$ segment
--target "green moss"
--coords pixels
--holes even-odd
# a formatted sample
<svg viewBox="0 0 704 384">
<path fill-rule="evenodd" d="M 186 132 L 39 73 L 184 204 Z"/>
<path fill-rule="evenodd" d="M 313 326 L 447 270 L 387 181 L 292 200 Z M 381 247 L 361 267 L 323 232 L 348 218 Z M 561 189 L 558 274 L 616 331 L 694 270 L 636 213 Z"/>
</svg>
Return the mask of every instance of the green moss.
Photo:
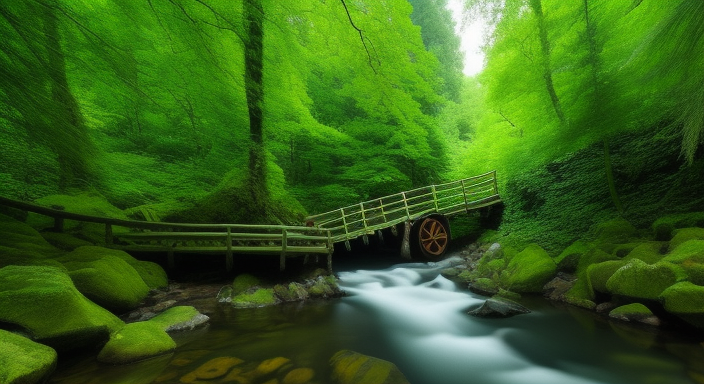
<svg viewBox="0 0 704 384">
<path fill-rule="evenodd" d="M 506 268 L 501 275 L 501 283 L 505 288 L 515 292 L 541 292 L 543 287 L 555 274 L 556 270 L 556 266 L 552 258 L 548 255 L 546 251 L 536 244 L 531 244 L 511 259 Z"/>
<path fill-rule="evenodd" d="M 147 296 L 149 289 L 140 276 L 130 265 L 120 258 L 108 255 L 103 256 L 98 255 L 91 261 L 69 261 L 73 258 L 69 255 L 63 259 L 63 263 L 67 270 L 77 289 L 87 297 L 99 305 L 110 310 L 118 312 L 133 309 Z"/>
<path fill-rule="evenodd" d="M 636 259 L 646 262 L 648 264 L 653 264 L 659 261 L 664 257 L 661 251 L 663 249 L 664 243 L 660 242 L 647 242 L 639 245 L 634 248 L 624 259 L 625 261 Z"/>
<path fill-rule="evenodd" d="M 704 240 L 689 240 L 682 243 L 675 249 L 664 257 L 662 261 L 666 261 L 678 264 L 685 263 L 704 263 Z"/>
<path fill-rule="evenodd" d="M 487 262 L 482 263 L 478 263 L 476 271 L 480 277 L 491 277 L 495 273 L 500 273 L 504 268 L 507 262 L 502 258 L 494 259 Z"/>
<path fill-rule="evenodd" d="M 619 295 L 637 299 L 655 300 L 668 287 L 676 283 L 683 273 L 678 267 L 673 264 L 665 262 L 661 262 L 651 265 L 637 259 L 633 259 L 613 273 L 606 284 L 608 291 L 615 295 Z"/>
<path fill-rule="evenodd" d="M 593 248 L 586 253 L 580 258 L 578 263 L 576 272 L 578 276 L 586 276 L 586 271 L 589 266 L 595 264 L 607 261 L 613 260 L 617 260 L 618 258 L 607 252 L 601 249 L 597 248 Z"/>
<path fill-rule="evenodd" d="M 614 256 L 618 258 L 623 258 L 625 257 L 637 247 L 643 243 L 637 242 L 630 242 L 632 243 L 620 244 L 616 244 L 611 253 Z"/>
<path fill-rule="evenodd" d="M 611 243 L 613 244 L 626 243 L 636 235 L 637 230 L 631 223 L 624 219 L 620 218 L 616 218 L 594 225 L 591 230 L 595 237 L 597 243 Z"/>
<path fill-rule="evenodd" d="M 161 328 L 159 323 L 148 321 L 128 324 L 118 332 L 112 335 L 110 339 L 100 352 L 97 358 L 100 362 L 112 364 L 127 364 L 171 352 L 175 349 L 176 344 L 170 336 Z"/>
<path fill-rule="evenodd" d="M 696 227 L 694 226 L 704 227 L 704 212 L 691 212 L 687 213 L 684 213 L 668 215 L 657 219 L 652 225 L 653 231 L 657 240 L 670 240 L 672 237 L 672 233 L 675 229 L 679 228 Z"/>
<path fill-rule="evenodd" d="M 626 264 L 626 262 L 622 260 L 611 260 L 591 265 L 588 267 L 585 274 L 588 280 L 589 285 L 593 291 L 605 293 L 608 292 L 606 285 L 608 280 L 613 274 L 617 270 Z"/>
<path fill-rule="evenodd" d="M 300 301 L 308 299 L 308 292 L 303 285 L 295 282 L 291 282 L 288 286 L 279 284 L 274 287 L 274 291 L 279 298 L 283 301 Z"/>
<path fill-rule="evenodd" d="M 49 257 L 58 255 L 64 253 L 53 246 L 44 239 L 41 234 L 31 227 L 26 224 L 4 215 L 0 215 L 0 251 L 0 266 L 13 265 L 17 259 L 28 258 L 31 260 L 22 264 L 29 265 L 34 265 L 33 260 L 45 259 Z"/>
<path fill-rule="evenodd" d="M 654 314 L 646 306 L 640 303 L 633 303 L 626 305 L 620 306 L 612 310 L 609 314 L 610 317 L 617 317 L 624 316 L 628 317 L 633 316 L 651 316 Z"/>
<path fill-rule="evenodd" d="M 74 286 L 69 276 L 57 268 L 30 266 L 10 266 L 0 269 L 0 321 L 19 325 L 27 330 L 35 339 L 58 349 L 68 349 L 98 342 L 107 339 L 108 334 L 121 328 L 125 324 L 112 314 L 84 297 Z"/>
<path fill-rule="evenodd" d="M 82 192 L 75 195 L 51 195 L 43 197 L 34 201 L 35 204 L 52 208 L 61 207 L 63 211 L 74 213 L 102 217 L 106 217 L 122 219 L 128 219 L 123 211 L 109 203 L 105 197 L 96 192 Z M 53 219 L 49 217 L 33 213 L 30 213 L 27 219 L 27 224 L 35 228 L 43 228 L 53 226 Z M 67 220 L 65 223 L 65 229 L 72 229 L 77 227 L 81 224 L 75 221 Z"/>
<path fill-rule="evenodd" d="M 232 284 L 233 290 L 233 295 L 237 295 L 243 292 L 252 287 L 261 285 L 260 280 L 256 277 L 249 274 L 241 274 L 236 276 Z"/>
<path fill-rule="evenodd" d="M 669 249 L 670 252 L 674 251 L 678 246 L 690 240 L 704 240 L 704 228 L 694 227 L 692 228 L 687 228 L 679 229 L 675 230 L 674 236 L 670 242 Z"/>
<path fill-rule="evenodd" d="M 579 278 L 576 282 L 574 286 L 568 291 L 564 294 L 564 298 L 567 303 L 584 308 L 591 309 L 595 308 L 596 304 L 594 302 L 594 294 L 586 278 Z"/>
<path fill-rule="evenodd" d="M 232 298 L 232 305 L 236 307 L 245 308 L 261 307 L 276 304 L 277 300 L 275 295 L 273 289 L 259 288 L 250 293 L 246 292 L 243 292 L 237 295 Z"/>
<path fill-rule="evenodd" d="M 553 259 L 559 271 L 574 272 L 576 269 L 580 258 L 593 247 L 582 240 L 578 240 L 573 243 L 562 251 L 558 256 Z"/>
<path fill-rule="evenodd" d="M 704 314 L 704 286 L 699 286 L 689 282 L 680 282 L 665 289 L 660 296 L 663 303 L 664 308 L 669 312 L 677 314 Z"/>
<path fill-rule="evenodd" d="M 308 292 L 311 297 L 326 298 L 336 296 L 340 292 L 336 280 L 333 276 L 326 276 L 324 277 L 318 277 L 312 285 L 308 287 Z"/>
<path fill-rule="evenodd" d="M 82 239 L 77 238 L 71 234 L 55 232 L 49 232 L 45 231 L 40 234 L 46 241 L 55 247 L 67 251 L 71 251 L 79 247 L 84 246 L 90 246 L 94 244 Z"/>
<path fill-rule="evenodd" d="M 0 383 L 11 384 L 37 383 L 42 382 L 55 369 L 57 358 L 57 353 L 50 347 L 32 341 L 24 337 L 0 329 Z"/>
</svg>

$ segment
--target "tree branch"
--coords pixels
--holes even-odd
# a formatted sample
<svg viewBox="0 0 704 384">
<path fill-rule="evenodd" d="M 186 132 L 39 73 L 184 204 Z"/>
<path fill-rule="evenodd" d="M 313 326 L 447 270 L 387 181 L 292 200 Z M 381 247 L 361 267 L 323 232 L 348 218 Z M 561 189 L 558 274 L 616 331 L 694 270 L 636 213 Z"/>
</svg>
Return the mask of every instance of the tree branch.
<svg viewBox="0 0 704 384">
<path fill-rule="evenodd" d="M 361 40 L 368 57 L 368 62 L 375 74 L 377 73 L 375 68 L 373 67 L 372 58 L 368 48 L 365 40 L 365 36 L 363 35 L 363 31 L 355 25 L 348 8 L 345 0 L 340 0 L 345 10 L 351 25 L 359 34 Z M 367 37 L 366 40 L 370 40 Z M 370 43 L 371 45 L 371 40 Z"/>
</svg>

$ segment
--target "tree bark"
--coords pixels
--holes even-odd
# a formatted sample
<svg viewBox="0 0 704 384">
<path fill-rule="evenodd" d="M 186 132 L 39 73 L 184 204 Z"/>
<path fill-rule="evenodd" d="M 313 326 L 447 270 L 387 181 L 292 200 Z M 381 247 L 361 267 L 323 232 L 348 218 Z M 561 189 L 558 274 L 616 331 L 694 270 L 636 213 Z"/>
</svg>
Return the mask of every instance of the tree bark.
<svg viewBox="0 0 704 384">
<path fill-rule="evenodd" d="M 266 182 L 266 161 L 264 153 L 263 138 L 263 47 L 264 30 L 263 25 L 264 13 L 261 0 L 245 0 L 244 5 L 244 20 L 247 37 L 245 41 L 245 88 L 249 118 L 249 127 L 251 140 L 249 154 L 249 176 L 248 185 L 255 212 L 265 215 L 267 195 Z"/>
<path fill-rule="evenodd" d="M 543 77 L 545 82 L 546 88 L 551 100 L 553 108 L 558 118 L 563 126 L 567 124 L 566 118 L 562 109 L 560 101 L 554 88 L 552 74 L 550 52 L 551 50 L 546 28 L 545 23 L 541 0 L 530 0 L 530 6 L 536 17 L 537 22 L 542 55 L 542 63 Z"/>
</svg>

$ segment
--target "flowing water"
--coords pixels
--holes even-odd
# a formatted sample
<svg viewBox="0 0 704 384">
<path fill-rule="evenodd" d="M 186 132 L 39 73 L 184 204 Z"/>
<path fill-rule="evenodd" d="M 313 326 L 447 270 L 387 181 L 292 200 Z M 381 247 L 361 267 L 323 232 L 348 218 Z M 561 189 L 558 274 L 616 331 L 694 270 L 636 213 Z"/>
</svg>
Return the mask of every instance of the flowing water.
<svg viewBox="0 0 704 384">
<path fill-rule="evenodd" d="M 585 311 L 573 308 L 555 308 L 543 300 L 535 300 L 524 303 L 532 309 L 532 313 L 505 319 L 480 319 L 465 314 L 468 308 L 480 305 L 486 298 L 459 289 L 451 282 L 439 275 L 439 264 L 402 264 L 383 270 L 360 270 L 340 273 L 341 285 L 350 294 L 342 299 L 248 310 L 235 310 L 224 304 L 217 305 L 208 328 L 174 335 L 179 345 L 175 354 L 123 367 L 104 366 L 86 357 L 62 362 L 51 382 L 58 383 L 177 383 L 182 377 L 210 359 L 221 356 L 231 356 L 243 359 L 253 367 L 263 360 L 279 356 L 289 358 L 294 366 L 312 368 L 315 372 L 314 383 L 326 383 L 330 372 L 327 361 L 339 349 L 348 349 L 394 362 L 412 383 L 543 384 L 621 383 L 666 384 L 692 383 L 701 378 L 704 349 L 694 341 L 680 340 L 600 319 Z"/>
</svg>

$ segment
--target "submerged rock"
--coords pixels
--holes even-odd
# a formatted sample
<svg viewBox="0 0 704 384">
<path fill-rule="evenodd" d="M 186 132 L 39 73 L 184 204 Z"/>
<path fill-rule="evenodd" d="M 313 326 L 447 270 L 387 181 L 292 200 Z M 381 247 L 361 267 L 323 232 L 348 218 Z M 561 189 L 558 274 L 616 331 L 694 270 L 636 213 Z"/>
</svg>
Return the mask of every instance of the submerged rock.
<svg viewBox="0 0 704 384">
<path fill-rule="evenodd" d="M 660 319 L 656 316 L 645 306 L 639 303 L 634 303 L 615 308 L 609 312 L 609 317 L 623 321 L 638 322 L 650 325 L 657 326 L 661 325 Z"/>
<path fill-rule="evenodd" d="M 57 361 L 57 353 L 50 347 L 34 342 L 27 338 L 4 330 L 0 330 L 0 383 L 7 384 L 28 384 L 44 382 L 47 377 L 53 372 Z"/>
<path fill-rule="evenodd" d="M 408 384 L 409 382 L 396 366 L 395 364 L 378 358 L 368 356 L 349 350 L 340 350 L 329 360 L 332 367 L 331 382 L 335 384 Z"/>
<path fill-rule="evenodd" d="M 504 298 L 490 298 L 483 303 L 480 307 L 469 311 L 467 313 L 475 317 L 494 318 L 504 318 L 511 317 L 516 315 L 530 313 L 531 311 L 527 308 L 511 300 Z"/>
</svg>

